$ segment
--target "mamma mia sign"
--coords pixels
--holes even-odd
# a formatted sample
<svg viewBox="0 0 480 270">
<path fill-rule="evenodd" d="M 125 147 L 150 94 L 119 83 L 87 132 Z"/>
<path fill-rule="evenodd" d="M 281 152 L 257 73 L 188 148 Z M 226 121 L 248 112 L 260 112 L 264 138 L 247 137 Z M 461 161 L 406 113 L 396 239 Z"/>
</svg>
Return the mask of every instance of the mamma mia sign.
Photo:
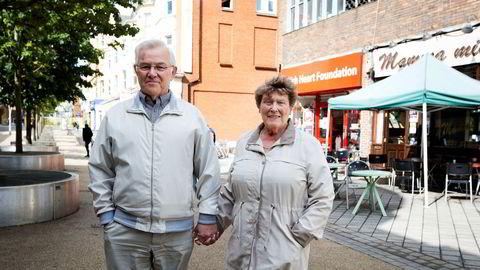
<svg viewBox="0 0 480 270">
<path fill-rule="evenodd" d="M 382 77 L 392 75 L 405 67 L 412 64 L 425 54 L 429 53 L 450 66 L 458 66 L 476 63 L 480 63 L 480 29 L 478 28 L 469 34 L 464 34 L 460 31 L 453 32 L 447 36 L 445 35 L 435 37 L 425 41 L 422 40 L 398 45 L 392 48 L 387 48 L 377 49 L 373 51 L 373 64 L 375 73 L 375 77 Z"/>
</svg>

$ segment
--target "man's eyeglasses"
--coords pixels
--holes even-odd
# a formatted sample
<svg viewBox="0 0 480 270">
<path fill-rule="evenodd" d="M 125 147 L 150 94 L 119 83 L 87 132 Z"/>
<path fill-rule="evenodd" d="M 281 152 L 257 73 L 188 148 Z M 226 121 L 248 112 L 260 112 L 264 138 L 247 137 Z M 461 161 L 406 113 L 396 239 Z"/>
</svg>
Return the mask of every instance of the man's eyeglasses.
<svg viewBox="0 0 480 270">
<path fill-rule="evenodd" d="M 144 64 L 138 64 L 140 65 L 135 65 L 137 68 L 143 72 L 149 72 L 152 68 L 157 72 L 162 72 L 166 70 L 170 67 L 172 67 L 172 65 L 162 65 Z"/>
</svg>

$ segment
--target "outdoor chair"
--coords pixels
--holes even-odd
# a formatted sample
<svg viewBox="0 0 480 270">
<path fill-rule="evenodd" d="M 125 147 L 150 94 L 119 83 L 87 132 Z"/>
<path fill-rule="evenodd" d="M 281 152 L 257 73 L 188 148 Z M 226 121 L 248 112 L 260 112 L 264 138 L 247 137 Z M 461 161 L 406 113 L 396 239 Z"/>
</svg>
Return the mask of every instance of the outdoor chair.
<svg viewBox="0 0 480 270">
<path fill-rule="evenodd" d="M 221 145 L 216 145 L 216 153 L 218 158 L 221 159 L 228 158 L 229 154 L 229 152 L 227 148 L 225 146 Z"/>
<path fill-rule="evenodd" d="M 392 182 L 394 186 L 398 180 L 400 183 L 400 188 L 403 190 L 408 190 L 408 184 L 406 183 L 411 183 L 411 188 L 412 196 L 414 195 L 415 183 L 420 193 L 422 193 L 422 190 L 420 178 L 420 169 L 415 166 L 416 163 L 410 160 L 402 160 L 396 159 L 395 161 L 394 159 L 393 174 L 394 178 Z"/>
<path fill-rule="evenodd" d="M 336 163 L 337 161 L 333 156 L 327 155 L 326 158 L 327 162 L 330 163 Z"/>
<path fill-rule="evenodd" d="M 363 181 L 363 177 L 357 177 L 362 179 L 362 183 L 355 183 L 352 181 L 352 177 L 356 177 L 356 176 L 351 175 L 353 171 L 362 170 L 370 170 L 369 164 L 365 162 L 360 160 L 357 160 L 352 162 L 348 164 L 345 170 L 346 170 L 345 184 L 346 196 L 346 201 L 347 209 L 349 209 L 349 189 L 353 189 L 353 194 L 355 198 L 355 202 L 357 200 L 355 190 L 358 189 L 362 189 L 366 188 L 366 184 L 367 185 L 365 181 Z"/>
<path fill-rule="evenodd" d="M 369 154 L 368 162 L 370 166 L 371 169 L 379 170 L 383 170 L 387 171 L 387 155 L 385 154 Z M 388 178 L 388 185 L 391 186 L 392 186 L 392 178 Z"/>
<path fill-rule="evenodd" d="M 345 183 L 345 179 L 343 179 L 339 180 L 338 175 L 338 168 L 331 168 L 330 170 L 332 177 L 333 183 L 335 190 L 335 196 L 337 195 L 342 187 Z M 326 156 L 326 159 L 328 163 L 338 163 L 336 159 L 332 156 L 328 156 L 330 155 Z"/>
<path fill-rule="evenodd" d="M 465 196 L 470 195 L 470 201 L 473 202 L 472 185 L 472 170 L 471 166 L 467 163 L 447 163 L 447 170 L 445 178 L 445 201 L 447 201 L 449 192 L 448 188 L 450 184 L 457 184 L 459 187 L 461 184 L 465 184 L 466 190 Z"/>
<path fill-rule="evenodd" d="M 386 169 L 387 161 L 387 155 L 385 154 L 369 154 L 369 156 L 368 160 L 371 168 L 374 169 L 379 169 L 383 170 Z"/>
<path fill-rule="evenodd" d="M 349 154 L 348 149 L 339 149 L 339 150 L 335 152 L 335 156 L 339 163 L 340 162 L 344 162 L 348 163 L 349 159 Z"/>
</svg>

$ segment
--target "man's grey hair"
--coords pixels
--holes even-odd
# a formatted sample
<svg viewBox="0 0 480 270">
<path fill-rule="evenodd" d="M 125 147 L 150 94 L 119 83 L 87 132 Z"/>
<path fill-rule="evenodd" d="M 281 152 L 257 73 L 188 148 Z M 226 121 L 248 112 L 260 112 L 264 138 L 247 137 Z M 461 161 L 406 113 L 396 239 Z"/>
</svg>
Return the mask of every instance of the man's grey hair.
<svg viewBox="0 0 480 270">
<path fill-rule="evenodd" d="M 138 59 L 139 61 L 140 54 L 143 50 L 157 48 L 165 48 L 168 50 L 169 64 L 175 66 L 176 66 L 176 62 L 174 53 L 173 52 L 163 41 L 156 39 L 152 39 L 150 40 L 146 40 L 138 44 L 135 49 L 135 63 L 138 64 Z"/>
</svg>

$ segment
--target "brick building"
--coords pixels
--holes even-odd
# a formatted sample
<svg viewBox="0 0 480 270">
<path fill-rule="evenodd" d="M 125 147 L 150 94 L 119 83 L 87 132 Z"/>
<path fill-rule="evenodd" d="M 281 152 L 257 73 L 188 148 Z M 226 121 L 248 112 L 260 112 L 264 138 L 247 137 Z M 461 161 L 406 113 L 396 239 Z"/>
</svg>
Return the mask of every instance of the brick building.
<svg viewBox="0 0 480 270">
<path fill-rule="evenodd" d="M 327 102 L 329 98 L 340 95 L 344 95 L 391 75 L 426 53 L 433 53 L 438 59 L 473 78 L 480 79 L 480 56 L 480 38 L 478 1 L 468 0 L 421 0 L 417 1 L 397 0 L 382 1 L 378 0 L 279 0 L 279 47 L 278 60 L 282 67 L 281 73 L 292 78 L 297 85 L 304 108 L 314 114 L 311 125 L 315 136 L 323 142 L 329 125 L 330 146 L 346 148 L 359 148 L 361 157 L 367 157 L 369 153 L 386 153 L 390 159 L 406 157 L 414 153 L 416 131 L 419 125 L 420 112 L 398 110 L 374 112 L 366 111 L 340 111 L 333 113 L 328 124 L 326 120 Z M 480 130 L 478 114 L 467 111 L 446 110 L 442 112 L 428 114 L 433 136 L 429 136 L 433 144 L 435 139 L 440 138 L 455 144 L 461 139 L 478 141 Z M 459 118 L 464 122 L 455 134 L 436 130 L 435 128 L 446 125 L 448 121 L 458 122 Z M 336 141 L 337 134 L 341 139 Z"/>
<path fill-rule="evenodd" d="M 216 130 L 217 136 L 220 140 L 235 140 L 246 131 L 255 128 L 261 121 L 254 99 L 254 92 L 260 84 L 278 73 L 278 65 L 276 58 L 278 48 L 277 41 L 277 30 L 278 26 L 276 1 L 270 0 L 244 1 L 229 1 L 223 0 L 209 1 L 193 0 L 193 35 L 192 72 L 185 74 L 183 97 L 198 107 L 205 116 L 210 126 Z"/>
</svg>

